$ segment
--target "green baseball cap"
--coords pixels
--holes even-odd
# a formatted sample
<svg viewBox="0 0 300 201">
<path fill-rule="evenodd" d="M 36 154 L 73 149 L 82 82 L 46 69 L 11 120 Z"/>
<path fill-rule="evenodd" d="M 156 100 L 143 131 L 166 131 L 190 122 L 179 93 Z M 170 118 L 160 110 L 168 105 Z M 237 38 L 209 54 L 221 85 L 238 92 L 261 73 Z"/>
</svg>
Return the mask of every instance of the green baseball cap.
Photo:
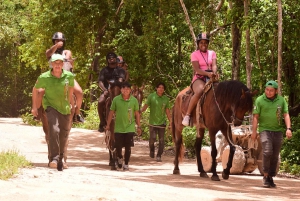
<svg viewBox="0 0 300 201">
<path fill-rule="evenodd" d="M 51 57 L 51 62 L 53 62 L 57 60 L 65 61 L 64 60 L 64 59 L 62 55 L 60 54 L 53 54 Z"/>
<path fill-rule="evenodd" d="M 276 81 L 271 80 L 267 82 L 265 86 L 268 87 L 272 87 L 276 89 L 278 88 L 278 85 Z"/>
</svg>

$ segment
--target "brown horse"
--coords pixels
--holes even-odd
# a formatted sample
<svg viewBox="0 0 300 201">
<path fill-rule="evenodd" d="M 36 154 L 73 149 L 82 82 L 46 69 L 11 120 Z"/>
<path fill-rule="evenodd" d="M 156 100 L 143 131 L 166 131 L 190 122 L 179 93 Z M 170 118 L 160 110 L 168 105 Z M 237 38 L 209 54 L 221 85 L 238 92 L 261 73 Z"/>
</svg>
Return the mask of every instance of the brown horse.
<svg viewBox="0 0 300 201">
<path fill-rule="evenodd" d="M 105 140 L 107 148 L 109 149 L 109 166 L 111 166 L 111 170 L 116 170 L 118 165 L 117 163 L 117 159 L 115 149 L 115 145 L 114 147 L 115 141 L 114 129 L 115 125 L 115 118 L 114 118 L 111 120 L 109 132 L 107 130 L 106 133 Z M 112 103 L 112 101 L 116 96 L 121 94 L 121 85 L 123 81 L 122 77 L 118 80 L 110 80 L 108 81 L 109 85 L 109 95 L 106 101 L 105 114 L 106 112 L 106 120 L 107 122 L 109 111 L 110 111 L 110 107 Z"/>
<path fill-rule="evenodd" d="M 141 86 L 143 87 L 139 87 L 135 85 L 134 84 L 132 91 L 132 95 L 138 100 L 139 106 L 139 110 L 141 109 L 142 103 L 144 97 L 143 95 L 144 85 Z"/>
<path fill-rule="evenodd" d="M 202 165 L 200 152 L 205 129 L 206 127 L 208 130 L 212 148 L 211 154 L 213 163 L 211 168 L 212 174 L 211 179 L 216 181 L 220 180 L 216 172 L 216 167 L 217 163 L 216 161 L 217 151 L 215 141 L 215 136 L 218 131 L 221 130 L 230 146 L 230 153 L 226 169 L 224 169 L 222 175 L 223 179 L 228 179 L 235 150 L 235 146 L 231 143 L 232 141 L 231 125 L 237 126 L 241 125 L 246 112 L 252 112 L 253 104 L 252 96 L 254 95 L 245 85 L 238 81 L 227 81 L 219 83 L 215 82 L 207 82 L 204 92 L 192 114 L 191 119 L 192 123 L 196 125 L 197 131 L 195 146 L 198 170 L 200 173 L 200 177 L 209 177 L 204 170 Z M 183 144 L 182 133 L 183 127 L 182 122 L 184 111 L 184 105 L 186 105 L 186 99 L 183 98 L 186 94 L 189 88 L 186 88 L 177 95 L 173 109 L 172 118 L 172 134 L 176 149 L 176 154 L 174 162 L 174 167 L 173 174 L 180 174 L 179 165 L 179 161 L 182 159 L 184 150 Z"/>
</svg>

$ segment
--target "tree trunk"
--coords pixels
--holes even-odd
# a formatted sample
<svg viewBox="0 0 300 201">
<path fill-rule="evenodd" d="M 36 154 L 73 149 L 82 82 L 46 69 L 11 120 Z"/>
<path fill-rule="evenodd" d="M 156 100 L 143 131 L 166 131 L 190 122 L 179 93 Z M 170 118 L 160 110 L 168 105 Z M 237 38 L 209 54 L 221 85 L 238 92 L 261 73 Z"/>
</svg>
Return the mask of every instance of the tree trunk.
<svg viewBox="0 0 300 201">
<path fill-rule="evenodd" d="M 234 3 L 235 8 L 236 12 L 238 12 L 235 16 L 233 20 L 233 23 L 231 27 L 232 37 L 232 80 L 239 80 L 240 78 L 240 58 L 241 40 L 241 32 L 239 27 L 237 23 L 240 18 L 242 17 L 242 13 L 239 11 L 242 11 L 244 6 L 242 1 L 238 0 L 236 0 Z M 229 4 L 229 5 L 232 10 L 233 6 L 232 0 Z"/>
<path fill-rule="evenodd" d="M 278 67 L 277 69 L 278 75 L 277 79 L 278 83 L 278 94 L 281 95 L 282 89 L 281 79 L 282 73 L 282 4 L 281 0 L 277 0 L 278 10 Z"/>
<path fill-rule="evenodd" d="M 195 33 L 194 33 L 192 24 L 191 24 L 189 16 L 187 10 L 183 1 L 184 0 L 180 0 L 181 5 L 185 15 L 186 22 L 188 23 L 190 31 L 190 33 L 194 41 L 195 47 L 195 49 L 197 49 L 196 38 Z"/>
<path fill-rule="evenodd" d="M 247 26 L 246 31 L 246 63 L 247 81 L 247 86 L 250 90 L 251 88 L 251 76 L 252 68 L 250 54 L 250 28 L 251 27 Z M 248 18 L 249 4 L 249 0 L 244 0 L 244 15 L 246 19 Z"/>
</svg>

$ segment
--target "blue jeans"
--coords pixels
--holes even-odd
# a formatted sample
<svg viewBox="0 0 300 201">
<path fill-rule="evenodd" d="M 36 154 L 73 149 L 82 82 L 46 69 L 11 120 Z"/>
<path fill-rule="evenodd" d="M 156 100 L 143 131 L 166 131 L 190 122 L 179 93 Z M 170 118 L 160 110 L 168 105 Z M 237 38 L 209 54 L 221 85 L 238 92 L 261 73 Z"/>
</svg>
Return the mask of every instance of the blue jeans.
<svg viewBox="0 0 300 201">
<path fill-rule="evenodd" d="M 262 131 L 260 134 L 260 138 L 262 146 L 263 158 L 262 156 L 263 162 L 262 161 L 263 167 L 263 171 L 264 173 L 268 173 L 269 176 L 275 176 L 276 174 L 277 165 L 281 147 L 283 140 L 283 133 L 279 131 Z"/>
<path fill-rule="evenodd" d="M 155 152 L 155 149 L 154 144 L 156 140 L 156 136 L 158 133 L 159 143 L 159 148 L 157 153 L 157 157 L 161 157 L 162 154 L 164 149 L 164 145 L 165 125 L 156 125 L 154 126 L 150 125 L 149 127 L 150 135 L 149 142 L 150 152 Z M 158 127 L 155 127 L 156 126 Z"/>
</svg>

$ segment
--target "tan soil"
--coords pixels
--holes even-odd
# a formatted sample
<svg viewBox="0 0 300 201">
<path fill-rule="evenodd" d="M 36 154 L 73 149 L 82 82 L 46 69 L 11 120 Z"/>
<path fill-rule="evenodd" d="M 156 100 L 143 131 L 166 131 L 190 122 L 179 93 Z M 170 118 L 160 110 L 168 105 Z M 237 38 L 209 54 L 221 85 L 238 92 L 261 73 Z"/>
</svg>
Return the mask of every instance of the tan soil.
<svg viewBox="0 0 300 201">
<path fill-rule="evenodd" d="M 148 152 L 147 142 L 137 142 L 133 149 L 130 164 L 130 171 L 111 171 L 108 165 L 108 152 L 103 143 L 103 134 L 96 131 L 80 129 L 71 129 L 68 162 L 70 167 L 61 172 L 47 167 L 47 149 L 42 128 L 25 125 L 19 118 L 0 118 L 0 150 L 4 151 L 13 149 L 18 151 L 33 163 L 34 167 L 30 169 L 22 169 L 18 175 L 7 181 L 0 180 L 0 200 L 43 201 L 65 200 L 63 201 L 90 200 L 112 201 L 145 200 L 161 201 L 170 200 L 208 200 L 212 201 L 235 200 L 300 200 L 300 180 L 276 177 L 275 181 L 278 186 L 275 190 L 262 188 L 262 177 L 256 173 L 247 175 L 231 175 L 229 179 L 216 182 L 206 178 L 200 178 L 194 160 L 185 159 L 180 165 L 181 175 L 173 175 L 173 157 L 164 155 L 162 158 L 163 162 L 159 163 L 149 157 Z"/>
</svg>

